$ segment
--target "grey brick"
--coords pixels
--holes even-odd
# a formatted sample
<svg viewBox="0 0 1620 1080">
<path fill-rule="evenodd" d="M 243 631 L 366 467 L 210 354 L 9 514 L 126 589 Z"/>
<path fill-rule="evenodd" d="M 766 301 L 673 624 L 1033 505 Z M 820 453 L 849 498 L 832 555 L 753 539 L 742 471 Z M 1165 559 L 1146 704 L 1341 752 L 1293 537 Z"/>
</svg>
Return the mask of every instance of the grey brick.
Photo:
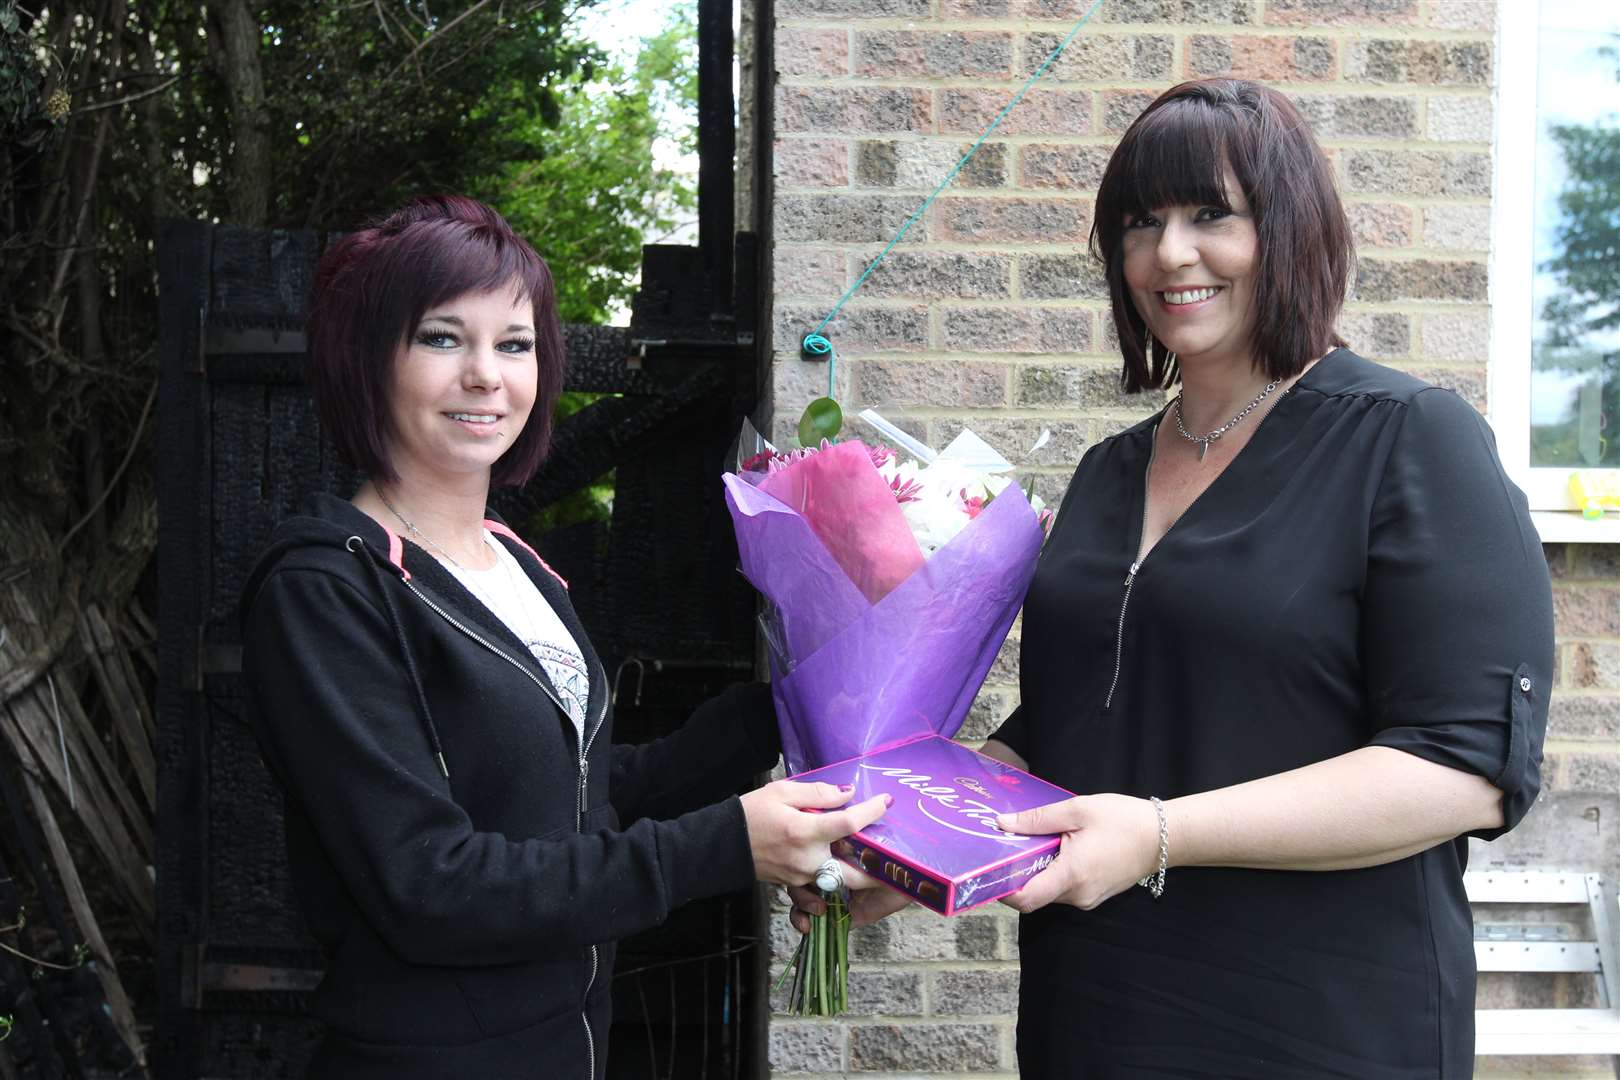
<svg viewBox="0 0 1620 1080">
<path fill-rule="evenodd" d="M 1098 187 L 1112 152 L 1110 147 L 1067 144 L 1029 144 L 1020 149 L 1022 183 L 1024 187 L 1092 191 Z"/>
<path fill-rule="evenodd" d="M 857 400 L 875 405 L 963 407 L 981 407 L 1005 404 L 1006 398 L 1006 368 L 1003 364 L 966 362 L 959 360 L 915 360 L 895 358 L 863 358 L 853 363 Z"/>
<path fill-rule="evenodd" d="M 776 0 L 774 14 L 779 19 L 817 18 L 826 16 L 856 18 L 926 17 L 932 13 L 932 0 Z"/>
<path fill-rule="evenodd" d="M 1401 39 L 1377 39 L 1350 42 L 1346 59 L 1346 77 L 1361 81 L 1434 85 L 1489 85 L 1491 76 L 1491 45 L 1487 42 L 1454 42 Z"/>
<path fill-rule="evenodd" d="M 1102 94 L 1102 129 L 1111 133 L 1123 133 L 1157 96 L 1152 93 L 1140 91 L 1107 91 Z"/>
<path fill-rule="evenodd" d="M 984 913 L 969 913 L 953 917 L 956 936 L 956 949 L 959 957 L 966 960 L 990 960 L 1005 959 L 1007 955 L 1004 945 L 1004 930 L 1009 931 L 1005 936 L 1009 939 L 1016 925 L 1015 920 L 997 913 L 993 907 Z"/>
<path fill-rule="evenodd" d="M 1089 233 L 1091 208 L 1090 202 L 1074 199 L 998 198 L 945 197 L 935 203 L 935 225 L 939 239 L 984 243 L 1046 243 L 1083 242 Z"/>
<path fill-rule="evenodd" d="M 929 996 L 935 1016 L 991 1016 L 999 1014 L 1011 1015 L 1016 1013 L 1018 1003 L 1019 973 L 1015 967 L 962 970 L 943 970 L 932 973 Z"/>
<path fill-rule="evenodd" d="M 1404 314 L 1375 312 L 1345 312 L 1339 316 L 1338 331 L 1353 350 L 1365 356 L 1376 359 L 1395 359 L 1408 357 L 1411 353 L 1411 319 Z"/>
<path fill-rule="evenodd" d="M 1026 407 L 1134 408 L 1146 403 L 1143 395 L 1127 395 L 1120 388 L 1119 369 L 1113 365 L 1047 364 L 1025 364 L 1017 369 L 1014 396 L 1015 404 Z"/>
<path fill-rule="evenodd" d="M 1408 96 L 1301 94 L 1294 96 L 1294 100 L 1318 137 L 1325 138 L 1408 138 L 1417 135 L 1417 98 Z"/>
<path fill-rule="evenodd" d="M 1123 79 L 1138 80 L 1161 80 L 1171 77 L 1174 49 L 1173 38 L 1167 35 L 1082 35 L 1073 40 L 1049 67 L 1044 78 L 1053 81 L 1111 82 Z M 1023 78 L 1031 75 L 1064 39 L 1065 34 L 1057 32 L 1035 32 L 1025 36 L 1019 73 Z"/>
<path fill-rule="evenodd" d="M 995 689 L 981 689 L 977 694 L 963 723 L 956 736 L 970 746 L 981 744 L 999 728 L 1013 707 L 1009 696 Z"/>
<path fill-rule="evenodd" d="M 844 1050 L 847 1031 L 840 1025 L 824 1022 L 775 1019 L 770 1025 L 768 1051 L 771 1070 L 782 1072 L 838 1072 L 844 1068 Z"/>
<path fill-rule="evenodd" d="M 1549 703 L 1548 738 L 1586 739 L 1590 738 L 1611 739 L 1620 737 L 1620 696 L 1612 695 L 1579 694 L 1566 691 L 1553 695 Z M 1570 667 L 1575 668 L 1574 685 L 1601 685 L 1607 688 L 1616 686 L 1616 677 L 1620 672 L 1620 648 L 1612 644 L 1588 643 L 1583 642 L 1565 646 L 1567 652 L 1576 654 Z M 1607 678 L 1606 682 L 1596 682 L 1597 677 Z M 1592 680 L 1583 683 L 1583 677 Z"/>
<path fill-rule="evenodd" d="M 1345 151 L 1343 157 L 1347 191 L 1354 194 L 1403 194 L 1430 197 L 1486 197 L 1490 195 L 1491 175 L 1489 155 L 1485 153 L 1367 149 Z"/>
<path fill-rule="evenodd" d="M 931 78 L 954 77 L 1006 78 L 1012 69 L 1012 36 L 1004 32 L 973 33 L 956 31 L 940 32 L 921 32 L 909 30 L 874 30 L 857 32 L 855 42 L 855 70 L 858 75 L 888 77 L 921 76 Z"/>
<path fill-rule="evenodd" d="M 881 968 L 856 968 L 851 971 L 849 982 L 849 1014 L 853 1016 L 919 1016 L 923 1014 L 923 974 L 914 970 L 902 970 L 885 967 Z"/>
<path fill-rule="evenodd" d="M 1106 23 L 1125 23 L 1130 24 L 1159 23 L 1251 25 L 1256 22 L 1254 0 L 1108 0 L 1097 13 L 1097 20 Z M 1053 15 L 1077 18 L 1090 7 L 1090 3 L 1079 0 L 1031 0 L 1031 7 L 1054 8 Z"/>
<path fill-rule="evenodd" d="M 862 292 L 869 297 L 901 297 L 979 299 L 1002 299 L 1011 295 L 1011 255 L 985 253 L 895 251 L 889 254 L 870 275 L 862 287 Z"/>
<path fill-rule="evenodd" d="M 1565 751 L 1552 751 L 1547 754 L 1544 766 L 1543 794 L 1611 794 L 1620 789 L 1620 757 L 1612 753 Z"/>
<path fill-rule="evenodd" d="M 1431 260 L 1423 259 L 1396 261 L 1363 257 L 1358 263 L 1353 295 L 1355 299 L 1372 302 L 1403 300 L 1425 300 L 1448 302 L 1484 301 L 1487 297 L 1487 267 L 1481 262 Z"/>
<path fill-rule="evenodd" d="M 777 241 L 784 243 L 808 242 L 885 243 L 890 240 L 915 209 L 915 199 L 901 196 L 808 193 L 782 195 L 777 198 L 775 224 Z M 916 243 L 927 239 L 928 223 L 924 220 L 911 225 L 901 243 Z"/>
<path fill-rule="evenodd" d="M 1431 95 L 1428 102 L 1427 136 L 1431 141 L 1489 143 L 1492 137 L 1492 102 L 1488 96 L 1448 96 Z"/>
<path fill-rule="evenodd" d="M 883 921 L 889 928 L 888 959 L 899 961 L 936 961 L 957 959 L 954 920 L 915 905 Z"/>
<path fill-rule="evenodd" d="M 1415 0 L 1269 0 L 1266 11 L 1266 22 L 1271 24 L 1325 26 L 1362 25 L 1382 26 L 1416 23 L 1419 8 Z"/>
<path fill-rule="evenodd" d="M 881 307 L 864 304 L 852 304 L 842 309 L 821 331 L 840 352 L 870 351 L 917 350 L 926 346 L 928 332 L 926 307 Z M 823 308 L 782 304 L 775 311 L 774 339 L 784 347 L 796 350 L 800 338 L 820 321 L 825 312 Z"/>
<path fill-rule="evenodd" d="M 1062 255 L 1026 254 L 1019 257 L 1018 269 L 1020 293 L 1026 299 L 1060 300 L 1065 299 L 1093 299 L 1106 300 L 1109 296 L 1105 270 L 1101 263 L 1089 253 Z"/>
<path fill-rule="evenodd" d="M 778 131 L 784 133 L 823 133 L 847 135 L 861 133 L 926 132 L 931 126 L 931 104 L 929 91 L 920 88 L 899 87 L 778 86 L 775 115 Z"/>
<path fill-rule="evenodd" d="M 1085 353 L 1091 351 L 1092 312 L 1086 309 L 1019 307 L 952 307 L 941 311 L 942 347 L 957 353 L 1029 353 L 1044 354 Z"/>
<path fill-rule="evenodd" d="M 931 192 L 962 159 L 973 144 L 936 141 L 861 140 L 856 147 L 856 183 L 863 187 L 911 188 Z M 1008 184 L 1008 149 L 1005 143 L 987 142 L 980 147 L 951 181 L 950 189 L 1003 188 Z"/>
<path fill-rule="evenodd" d="M 932 1074 L 992 1070 L 1000 1066 L 1001 1030 L 995 1024 L 922 1024 L 904 1026 L 876 1025 L 855 1027 L 850 1030 L 850 1066 L 852 1070 L 867 1072 L 906 1072 Z"/>
</svg>

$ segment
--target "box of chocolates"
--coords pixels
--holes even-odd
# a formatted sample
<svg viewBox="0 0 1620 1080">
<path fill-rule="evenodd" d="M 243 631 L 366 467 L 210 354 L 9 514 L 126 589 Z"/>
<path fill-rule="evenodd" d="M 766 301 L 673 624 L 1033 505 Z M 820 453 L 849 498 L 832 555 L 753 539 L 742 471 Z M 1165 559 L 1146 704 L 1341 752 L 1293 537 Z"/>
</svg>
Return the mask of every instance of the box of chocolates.
<svg viewBox="0 0 1620 1080">
<path fill-rule="evenodd" d="M 882 819 L 833 845 L 833 855 L 940 914 L 951 915 L 985 904 L 1018 889 L 1056 858 L 1060 837 L 1006 834 L 996 826 L 996 816 L 1068 799 L 1071 793 L 940 736 L 928 736 L 795 776 L 794 780 L 854 785 L 853 803 L 885 792 L 895 800 Z"/>
</svg>

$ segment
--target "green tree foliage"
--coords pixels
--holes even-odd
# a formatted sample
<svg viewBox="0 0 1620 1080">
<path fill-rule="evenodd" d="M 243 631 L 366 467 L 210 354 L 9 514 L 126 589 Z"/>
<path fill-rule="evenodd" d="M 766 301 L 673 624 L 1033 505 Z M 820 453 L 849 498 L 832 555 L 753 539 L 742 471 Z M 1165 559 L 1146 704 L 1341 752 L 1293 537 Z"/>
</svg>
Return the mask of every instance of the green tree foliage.
<svg viewBox="0 0 1620 1080">
<path fill-rule="evenodd" d="M 519 133 L 537 152 L 512 158 L 472 187 L 479 196 L 500 207 L 514 227 L 530 239 L 553 266 L 558 282 L 560 308 L 566 321 L 597 322 L 631 293 L 643 242 L 651 242 L 695 215 L 696 193 L 691 178 L 655 163 L 654 142 L 661 139 L 673 150 L 696 151 L 696 28 L 688 21 L 678 21 L 645 41 L 633 68 L 613 63 L 579 73 L 558 88 L 559 122 L 553 127 L 531 117 Z"/>
<path fill-rule="evenodd" d="M 657 34 L 634 65 L 614 63 L 574 31 L 563 0 L 396 0 L 378 4 L 341 0 L 142 0 L 70 0 L 34 8 L 0 0 L 0 251 L 0 329 L 13 345 L 0 386 L 0 473 L 9 476 L 0 513 L 25 502 L 56 535 L 64 533 L 89 511 L 82 539 L 105 539 L 121 512 L 135 509 L 148 520 L 128 554 L 150 547 L 150 490 L 145 481 L 156 358 L 155 246 L 160 220 L 171 216 L 280 227 L 347 229 L 421 191 L 463 191 L 501 208 L 555 266 L 566 319 L 600 321 L 632 291 L 643 237 L 655 236 L 693 206 L 692 190 L 653 162 L 652 143 L 664 130 L 691 139 L 679 105 L 696 94 L 690 30 Z M 231 51 L 228 31 L 249 17 L 249 51 Z"/>
<path fill-rule="evenodd" d="M 1568 177 L 1556 200 L 1559 217 L 1552 234 L 1557 254 L 1541 264 L 1559 286 L 1540 306 L 1542 331 L 1534 349 L 1537 370 L 1589 375 L 1578 394 L 1574 414 L 1559 423 L 1537 425 L 1532 434 L 1534 460 L 1540 465 L 1620 466 L 1620 357 L 1614 344 L 1620 327 L 1620 129 L 1612 117 L 1591 125 L 1555 124 L 1548 133 L 1560 152 Z M 1608 45 L 1597 52 L 1608 59 L 1620 62 L 1620 50 Z"/>
</svg>

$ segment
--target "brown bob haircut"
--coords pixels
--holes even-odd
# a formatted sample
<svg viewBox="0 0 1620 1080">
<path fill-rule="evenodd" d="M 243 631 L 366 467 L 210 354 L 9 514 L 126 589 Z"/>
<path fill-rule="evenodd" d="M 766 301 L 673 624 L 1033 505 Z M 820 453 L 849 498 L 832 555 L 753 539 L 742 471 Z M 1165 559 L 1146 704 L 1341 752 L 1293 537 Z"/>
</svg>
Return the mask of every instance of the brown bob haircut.
<svg viewBox="0 0 1620 1080">
<path fill-rule="evenodd" d="M 1225 79 L 1184 82 L 1160 95 L 1128 128 L 1111 157 L 1099 186 L 1091 238 L 1091 251 L 1105 265 L 1115 323 L 1123 355 L 1122 387 L 1128 392 L 1168 387 L 1180 378 L 1174 355 L 1162 348 L 1151 350 L 1145 340 L 1147 327 L 1129 295 L 1124 278 L 1122 244 L 1127 222 L 1136 215 L 1183 204 L 1231 209 L 1223 177 L 1229 165 L 1252 212 L 1258 234 L 1257 277 L 1254 293 L 1254 346 L 1258 363 L 1270 380 L 1288 379 L 1332 346 L 1346 344 L 1334 331 L 1354 258 L 1350 229 L 1327 161 L 1300 112 L 1285 95 L 1255 82 Z"/>
<path fill-rule="evenodd" d="M 505 288 L 532 303 L 537 369 L 537 397 L 525 428 L 492 467 L 492 484 L 521 485 L 535 473 L 549 452 L 553 408 L 562 389 L 566 360 L 551 274 L 543 259 L 491 207 L 463 196 L 422 196 L 331 245 L 316 267 L 307 324 L 309 348 L 306 374 L 322 426 L 342 459 L 374 479 L 397 480 L 387 450 L 390 434 L 389 396 L 396 357 L 430 309 L 463 295 Z"/>
</svg>

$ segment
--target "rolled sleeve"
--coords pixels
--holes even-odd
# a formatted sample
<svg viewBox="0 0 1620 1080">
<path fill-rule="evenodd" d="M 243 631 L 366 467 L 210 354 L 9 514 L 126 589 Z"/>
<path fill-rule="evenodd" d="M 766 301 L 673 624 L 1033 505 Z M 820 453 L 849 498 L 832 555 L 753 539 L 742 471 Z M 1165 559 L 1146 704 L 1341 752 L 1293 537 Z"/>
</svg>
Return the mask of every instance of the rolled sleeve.
<svg viewBox="0 0 1620 1080">
<path fill-rule="evenodd" d="M 1554 649 L 1551 591 L 1545 559 L 1524 496 L 1503 473 L 1488 426 L 1473 408 L 1449 391 L 1430 388 L 1413 396 L 1392 448 L 1377 495 L 1369 534 L 1362 642 L 1373 734 L 1369 744 L 1396 748 L 1436 763 L 1483 776 L 1502 791 L 1503 827 L 1474 833 L 1489 840 L 1514 827 L 1538 794 Z"/>
</svg>

